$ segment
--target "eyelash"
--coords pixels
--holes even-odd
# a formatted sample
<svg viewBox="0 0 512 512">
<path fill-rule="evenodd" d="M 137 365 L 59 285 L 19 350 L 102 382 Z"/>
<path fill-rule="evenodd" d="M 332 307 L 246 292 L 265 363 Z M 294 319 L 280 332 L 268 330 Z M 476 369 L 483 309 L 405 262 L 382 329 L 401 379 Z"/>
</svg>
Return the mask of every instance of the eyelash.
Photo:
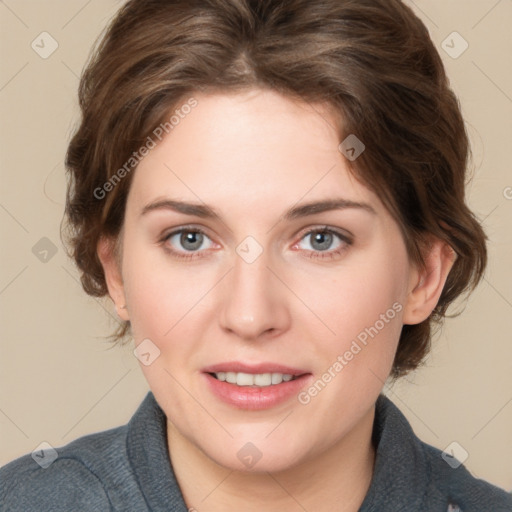
<svg viewBox="0 0 512 512">
<path fill-rule="evenodd" d="M 339 238 L 344 245 L 335 250 L 327 251 L 307 251 L 307 257 L 311 259 L 326 260 L 331 260 L 341 255 L 347 248 L 353 244 L 353 240 L 349 236 L 331 228 L 325 226 L 311 229 L 302 234 L 298 242 L 294 246 L 308 236 L 317 233 L 330 234 Z M 163 236 L 161 242 L 165 251 L 175 258 L 182 260 L 189 261 L 196 258 L 202 258 L 207 256 L 200 256 L 201 252 L 193 251 L 185 253 L 172 249 L 165 245 L 168 240 L 177 234 L 188 233 L 198 233 L 209 238 L 205 231 L 198 227 L 183 227 Z"/>
</svg>

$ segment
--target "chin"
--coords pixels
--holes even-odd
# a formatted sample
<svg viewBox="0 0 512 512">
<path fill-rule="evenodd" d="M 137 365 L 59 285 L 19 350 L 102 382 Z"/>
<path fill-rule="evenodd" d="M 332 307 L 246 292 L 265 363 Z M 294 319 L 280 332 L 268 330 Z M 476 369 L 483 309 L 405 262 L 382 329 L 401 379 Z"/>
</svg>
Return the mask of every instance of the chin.
<svg viewBox="0 0 512 512">
<path fill-rule="evenodd" d="M 249 441 L 246 436 L 244 440 L 232 439 L 227 443 L 219 443 L 212 446 L 199 446 L 205 455 L 221 467 L 237 472 L 257 474 L 258 473 L 274 473 L 288 470 L 300 464 L 306 456 L 306 452 L 297 450 L 297 448 L 292 442 L 269 442 L 268 440 L 254 441 Z"/>
</svg>

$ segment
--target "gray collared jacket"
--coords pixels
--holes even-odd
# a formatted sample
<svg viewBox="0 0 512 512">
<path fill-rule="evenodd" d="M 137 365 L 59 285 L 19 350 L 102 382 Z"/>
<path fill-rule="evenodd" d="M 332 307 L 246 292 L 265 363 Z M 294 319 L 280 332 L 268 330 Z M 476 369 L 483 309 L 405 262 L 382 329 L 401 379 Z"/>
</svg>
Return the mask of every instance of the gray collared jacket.
<svg viewBox="0 0 512 512">
<path fill-rule="evenodd" d="M 167 449 L 165 416 L 150 391 L 128 424 L 117 428 L 82 437 L 61 448 L 43 450 L 21 457 L 0 469 L 0 510 L 7 512 L 104 512 L 108 511 L 161 512 L 188 512 L 170 463 Z M 442 456 L 441 451 L 420 441 L 415 435 L 405 417 L 389 399 L 381 395 L 377 401 L 373 437 L 377 449 L 374 476 L 359 512 L 512 512 L 512 496 L 500 489 L 474 477 L 461 465 L 455 469 Z"/>
</svg>

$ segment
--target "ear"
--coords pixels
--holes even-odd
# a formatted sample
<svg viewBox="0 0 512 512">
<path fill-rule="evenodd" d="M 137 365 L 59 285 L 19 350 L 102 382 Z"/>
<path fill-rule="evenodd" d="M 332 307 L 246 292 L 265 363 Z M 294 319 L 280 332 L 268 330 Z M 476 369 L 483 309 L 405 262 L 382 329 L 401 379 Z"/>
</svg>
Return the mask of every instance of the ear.
<svg viewBox="0 0 512 512">
<path fill-rule="evenodd" d="M 436 238 L 431 238 L 423 253 L 425 264 L 425 268 L 420 268 L 416 267 L 412 269 L 409 284 L 409 291 L 404 309 L 403 320 L 403 324 L 417 324 L 427 319 L 436 306 L 438 302 L 450 271 L 456 259 L 456 255 L 452 248 L 445 242 Z"/>
<path fill-rule="evenodd" d="M 126 301 L 120 263 L 115 246 L 115 241 L 106 237 L 101 237 L 97 245 L 97 253 L 103 268 L 110 297 L 114 303 L 118 315 L 122 320 L 129 321 L 129 316 L 126 307 Z"/>
</svg>

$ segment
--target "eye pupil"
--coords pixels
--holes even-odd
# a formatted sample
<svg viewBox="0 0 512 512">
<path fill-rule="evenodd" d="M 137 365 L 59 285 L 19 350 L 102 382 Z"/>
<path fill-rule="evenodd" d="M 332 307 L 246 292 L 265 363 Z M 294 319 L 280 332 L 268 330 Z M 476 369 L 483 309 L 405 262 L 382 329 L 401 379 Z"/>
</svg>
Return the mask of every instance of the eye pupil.
<svg viewBox="0 0 512 512">
<path fill-rule="evenodd" d="M 317 250 L 327 250 L 331 246 L 333 237 L 332 233 L 322 232 L 317 232 L 313 237 L 312 242 L 312 246 Z M 319 244 L 316 247 L 315 244 Z"/>
<path fill-rule="evenodd" d="M 201 247 L 203 240 L 203 234 L 196 232 L 183 232 L 180 238 L 180 242 L 183 248 L 187 250 L 192 251 L 197 249 Z"/>
</svg>

